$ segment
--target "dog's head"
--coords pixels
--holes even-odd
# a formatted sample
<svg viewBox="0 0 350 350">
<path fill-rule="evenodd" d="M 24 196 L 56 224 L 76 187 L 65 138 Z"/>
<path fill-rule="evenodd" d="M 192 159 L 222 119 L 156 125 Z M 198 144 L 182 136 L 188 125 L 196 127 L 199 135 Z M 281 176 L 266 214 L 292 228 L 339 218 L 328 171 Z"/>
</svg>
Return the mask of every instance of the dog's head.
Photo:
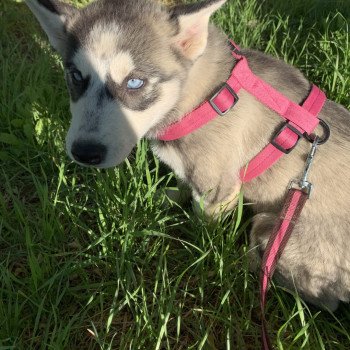
<svg viewBox="0 0 350 350">
<path fill-rule="evenodd" d="M 70 92 L 72 120 L 66 140 L 66 146 L 69 156 L 80 164 L 101 167 L 110 167 L 118 164 L 124 160 L 138 141 L 146 135 L 172 111 L 183 93 L 182 88 L 186 80 L 188 71 L 196 60 L 202 55 L 207 45 L 209 16 L 227 0 L 210 0 L 192 5 L 185 5 L 168 9 L 150 0 L 97 0 L 81 10 L 57 0 L 25 0 L 47 34 L 52 45 L 63 58 L 67 83 Z"/>
</svg>

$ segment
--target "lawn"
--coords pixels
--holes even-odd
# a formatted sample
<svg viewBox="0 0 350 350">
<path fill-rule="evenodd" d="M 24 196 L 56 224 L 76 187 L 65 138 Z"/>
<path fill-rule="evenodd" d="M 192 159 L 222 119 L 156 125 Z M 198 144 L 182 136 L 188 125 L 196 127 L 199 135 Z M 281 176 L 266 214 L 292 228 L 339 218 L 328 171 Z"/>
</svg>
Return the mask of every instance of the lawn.
<svg viewBox="0 0 350 350">
<path fill-rule="evenodd" d="M 173 174 L 151 155 L 146 141 L 141 142 L 131 157 L 118 168 L 100 171 L 80 167 L 69 160 L 64 150 L 64 141 L 70 118 L 68 95 L 63 77 L 61 61 L 50 48 L 34 17 L 22 1 L 0 0 L 0 334 L 0 349 L 133 349 L 260 349 L 260 314 L 257 276 L 249 272 L 247 256 L 251 210 L 241 202 L 236 212 L 213 224 L 194 215 L 190 205 L 182 208 L 168 201 L 164 189 L 174 185 Z M 349 0 L 337 1 L 307 0 L 229 0 L 227 5 L 214 16 L 213 21 L 243 46 L 257 48 L 279 57 L 297 66 L 313 81 L 326 91 L 328 96 L 350 108 L 350 41 L 349 34 L 350 12 Z M 343 304 L 336 313 L 321 311 L 303 303 L 296 294 L 274 286 L 269 293 L 267 314 L 270 336 L 278 349 L 350 349 L 350 308 Z"/>
</svg>

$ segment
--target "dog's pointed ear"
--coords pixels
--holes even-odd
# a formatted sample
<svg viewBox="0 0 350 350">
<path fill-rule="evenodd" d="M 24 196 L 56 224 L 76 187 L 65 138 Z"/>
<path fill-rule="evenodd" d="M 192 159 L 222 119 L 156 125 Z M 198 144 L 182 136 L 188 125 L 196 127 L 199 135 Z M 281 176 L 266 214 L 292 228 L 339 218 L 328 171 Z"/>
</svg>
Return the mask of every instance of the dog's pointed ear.
<svg viewBox="0 0 350 350">
<path fill-rule="evenodd" d="M 69 20 L 75 16 L 78 12 L 78 9 L 66 3 L 56 0 L 26 0 L 26 3 L 38 20 L 41 26 L 48 36 L 50 43 L 56 51 L 62 55 L 64 55 L 66 47 L 67 31 L 67 27 Z"/>
<path fill-rule="evenodd" d="M 227 0 L 208 0 L 206 1 L 188 5 L 179 5 L 171 9 L 171 19 L 177 20 L 178 26 L 178 33 L 173 38 L 173 43 L 183 54 L 186 58 L 193 60 L 197 59 L 204 51 L 207 45 L 209 20 L 210 16 L 224 4 Z"/>
</svg>

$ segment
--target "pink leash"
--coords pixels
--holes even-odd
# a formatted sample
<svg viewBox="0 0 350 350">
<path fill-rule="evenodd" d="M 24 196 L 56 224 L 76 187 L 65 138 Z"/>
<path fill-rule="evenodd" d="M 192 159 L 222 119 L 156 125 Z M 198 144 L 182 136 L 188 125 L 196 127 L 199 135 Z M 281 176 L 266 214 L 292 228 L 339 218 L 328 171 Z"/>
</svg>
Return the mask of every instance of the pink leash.
<svg viewBox="0 0 350 350">
<path fill-rule="evenodd" d="M 312 184 L 307 180 L 310 169 L 314 159 L 317 147 L 327 141 L 330 135 L 330 131 L 326 125 L 322 124 L 325 132 L 321 140 L 317 135 L 314 139 L 312 146 L 307 158 L 305 167 L 302 178 L 298 181 L 292 180 L 281 212 L 266 246 L 263 257 L 260 278 L 260 303 L 262 318 L 262 336 L 263 350 L 268 350 L 272 349 L 267 330 L 267 324 L 265 314 L 266 298 L 269 282 L 276 268 L 277 263 L 283 252 L 286 245 L 301 214 L 302 210 L 312 191 Z"/>
<path fill-rule="evenodd" d="M 284 249 L 305 204 L 311 193 L 312 185 L 306 180 L 318 145 L 325 143 L 329 139 L 330 131 L 328 125 L 322 120 L 317 117 L 322 109 L 326 100 L 325 94 L 317 87 L 313 85 L 308 96 L 303 104 L 299 105 L 289 99 L 257 76 L 250 70 L 247 59 L 241 54 L 237 45 L 230 40 L 233 56 L 236 60 L 236 64 L 229 78 L 211 99 L 203 102 L 191 112 L 185 115 L 180 121 L 169 126 L 157 139 L 165 141 L 172 141 L 180 138 L 196 130 L 218 116 L 223 117 L 239 100 L 238 94 L 241 89 L 245 90 L 266 106 L 277 113 L 285 120 L 285 124 L 273 137 L 272 141 L 240 171 L 240 176 L 243 183 L 249 182 L 260 175 L 278 161 L 280 157 L 291 152 L 297 144 L 300 138 L 304 137 L 313 143 L 311 150 L 308 156 L 303 176 L 300 180 L 291 182 L 282 211 L 267 244 L 263 257 L 260 281 L 260 303 L 262 315 L 262 342 L 264 350 L 272 349 L 267 330 L 267 324 L 265 315 L 266 297 L 269 281 L 272 277 L 279 259 Z M 311 136 L 318 123 L 322 125 L 324 134 L 322 139 Z"/>
<path fill-rule="evenodd" d="M 308 198 L 308 193 L 301 190 L 291 188 L 288 192 L 282 211 L 279 218 L 266 246 L 262 261 L 262 267 L 260 279 L 260 304 L 262 316 L 262 347 L 264 350 L 268 350 L 272 349 L 267 330 L 267 323 L 265 315 L 266 300 L 266 296 L 268 289 L 269 281 L 272 277 L 279 259 L 282 254 L 284 249 L 305 204 Z"/>
</svg>

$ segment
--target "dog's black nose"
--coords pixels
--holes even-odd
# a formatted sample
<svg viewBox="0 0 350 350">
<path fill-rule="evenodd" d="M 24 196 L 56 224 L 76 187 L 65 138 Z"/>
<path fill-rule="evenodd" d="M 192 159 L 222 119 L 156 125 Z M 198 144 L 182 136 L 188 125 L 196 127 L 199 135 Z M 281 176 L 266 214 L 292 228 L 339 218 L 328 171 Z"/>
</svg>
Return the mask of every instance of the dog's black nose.
<svg viewBox="0 0 350 350">
<path fill-rule="evenodd" d="M 89 165 L 97 165 L 103 162 L 105 158 L 107 151 L 106 147 L 102 144 L 98 143 L 83 141 L 75 141 L 72 146 L 71 152 L 75 160 L 81 163 Z"/>
</svg>

